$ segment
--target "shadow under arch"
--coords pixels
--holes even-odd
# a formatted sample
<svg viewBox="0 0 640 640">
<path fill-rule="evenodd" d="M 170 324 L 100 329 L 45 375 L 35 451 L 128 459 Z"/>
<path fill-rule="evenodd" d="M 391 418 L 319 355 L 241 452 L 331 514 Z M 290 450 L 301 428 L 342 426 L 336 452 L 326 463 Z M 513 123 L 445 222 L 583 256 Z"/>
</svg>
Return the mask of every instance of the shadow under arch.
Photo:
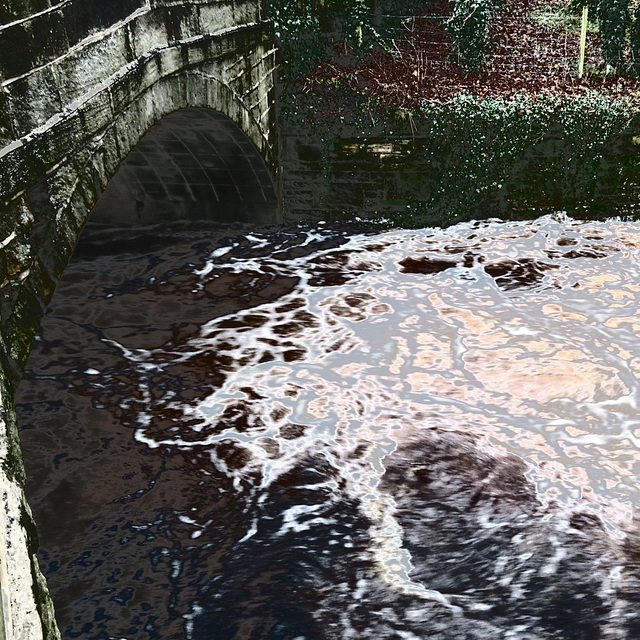
<svg viewBox="0 0 640 640">
<path fill-rule="evenodd" d="M 241 222 L 265 225 L 280 222 L 279 205 L 271 174 L 264 160 L 251 141 L 229 117 L 220 112 L 205 108 L 185 108 L 165 116 L 147 132 L 124 160 L 89 215 L 89 221 L 129 226 L 142 226 L 177 220 L 204 220 L 223 223 Z"/>
</svg>

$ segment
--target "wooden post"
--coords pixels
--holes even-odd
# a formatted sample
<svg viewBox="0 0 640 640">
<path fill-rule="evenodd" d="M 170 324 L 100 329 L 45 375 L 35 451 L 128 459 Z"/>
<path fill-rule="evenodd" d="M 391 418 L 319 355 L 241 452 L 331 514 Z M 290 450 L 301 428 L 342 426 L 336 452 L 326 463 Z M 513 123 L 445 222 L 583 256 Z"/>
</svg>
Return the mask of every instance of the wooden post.
<svg viewBox="0 0 640 640">
<path fill-rule="evenodd" d="M 582 19 L 581 31 L 580 44 L 580 49 L 578 71 L 578 79 L 582 79 L 584 67 L 584 62 L 586 42 L 586 38 L 588 15 L 588 6 L 585 5 L 583 8 Z"/>
</svg>

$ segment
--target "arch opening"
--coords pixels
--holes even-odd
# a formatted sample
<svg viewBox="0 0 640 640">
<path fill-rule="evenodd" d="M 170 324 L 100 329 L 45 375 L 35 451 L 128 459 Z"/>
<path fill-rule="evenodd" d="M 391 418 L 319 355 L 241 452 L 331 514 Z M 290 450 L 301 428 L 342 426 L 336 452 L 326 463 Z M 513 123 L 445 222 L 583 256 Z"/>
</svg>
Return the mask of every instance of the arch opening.
<svg viewBox="0 0 640 640">
<path fill-rule="evenodd" d="M 91 222 L 106 222 L 123 226 L 138 226 L 178 220 L 206 220 L 216 222 L 245 222 L 260 225 L 273 224 L 279 221 L 279 207 L 271 174 L 262 157 L 251 141 L 227 115 L 207 108 L 186 108 L 167 115 L 151 128 L 123 161 L 90 214 Z"/>
</svg>

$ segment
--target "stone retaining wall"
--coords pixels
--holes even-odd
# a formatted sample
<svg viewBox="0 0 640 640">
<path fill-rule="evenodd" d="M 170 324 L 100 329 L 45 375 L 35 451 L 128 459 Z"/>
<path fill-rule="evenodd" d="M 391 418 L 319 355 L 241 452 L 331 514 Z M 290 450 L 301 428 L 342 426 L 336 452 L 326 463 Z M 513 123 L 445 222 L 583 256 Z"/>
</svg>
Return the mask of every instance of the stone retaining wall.
<svg viewBox="0 0 640 640">
<path fill-rule="evenodd" d="M 376 131 L 364 132 L 349 124 L 343 124 L 337 132 L 328 131 L 326 125 L 315 130 L 299 120 L 282 118 L 279 129 L 282 146 L 283 176 L 282 194 L 287 220 L 342 219 L 357 215 L 383 216 L 402 222 L 402 215 L 427 203 L 434 204 L 419 210 L 426 213 L 423 224 L 446 225 L 461 219 L 518 215 L 525 211 L 566 209 L 598 215 L 632 214 L 640 198 L 640 118 L 636 118 L 629 129 L 607 141 L 599 156 L 581 158 L 568 143 L 562 131 L 549 130 L 546 136 L 525 151 L 508 167 L 483 167 L 483 179 L 457 177 L 452 190 L 450 170 L 457 170 L 456 159 L 434 149 L 429 137 L 421 133 L 423 123 L 399 124 L 390 117 L 388 122 L 378 126 Z M 467 209 L 461 210 L 460 203 L 466 203 Z"/>
</svg>

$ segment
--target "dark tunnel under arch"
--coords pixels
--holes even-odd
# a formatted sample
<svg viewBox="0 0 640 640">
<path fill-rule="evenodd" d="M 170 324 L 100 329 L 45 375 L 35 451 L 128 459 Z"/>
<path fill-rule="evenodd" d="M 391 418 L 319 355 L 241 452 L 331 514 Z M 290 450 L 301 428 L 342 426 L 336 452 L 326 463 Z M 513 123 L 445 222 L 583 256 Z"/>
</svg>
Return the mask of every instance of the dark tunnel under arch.
<svg viewBox="0 0 640 640">
<path fill-rule="evenodd" d="M 151 127 L 123 161 L 90 213 L 89 222 L 110 223 L 125 226 L 145 226 L 174 220 L 205 220 L 222 223 L 241 222 L 263 225 L 280 223 L 280 208 L 271 172 L 259 152 L 250 140 L 228 116 L 208 108 L 185 108 L 167 115 Z"/>
</svg>

